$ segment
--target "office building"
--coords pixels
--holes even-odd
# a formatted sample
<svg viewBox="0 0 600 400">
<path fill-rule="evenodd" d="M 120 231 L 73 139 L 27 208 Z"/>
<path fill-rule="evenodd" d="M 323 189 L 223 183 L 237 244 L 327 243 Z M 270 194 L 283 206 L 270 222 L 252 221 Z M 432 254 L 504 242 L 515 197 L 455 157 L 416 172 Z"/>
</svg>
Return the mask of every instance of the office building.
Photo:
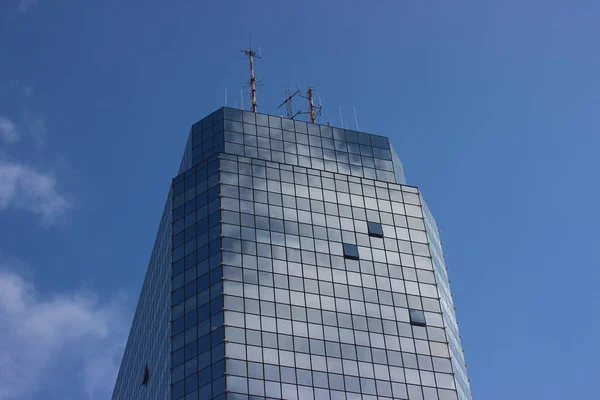
<svg viewBox="0 0 600 400">
<path fill-rule="evenodd" d="M 417 187 L 406 185 L 401 161 L 386 137 L 229 108 L 221 108 L 192 126 L 178 175 L 173 179 L 113 395 L 114 400 L 170 399 L 174 400 L 345 399 L 471 400 L 467 375 L 437 226 Z"/>
</svg>

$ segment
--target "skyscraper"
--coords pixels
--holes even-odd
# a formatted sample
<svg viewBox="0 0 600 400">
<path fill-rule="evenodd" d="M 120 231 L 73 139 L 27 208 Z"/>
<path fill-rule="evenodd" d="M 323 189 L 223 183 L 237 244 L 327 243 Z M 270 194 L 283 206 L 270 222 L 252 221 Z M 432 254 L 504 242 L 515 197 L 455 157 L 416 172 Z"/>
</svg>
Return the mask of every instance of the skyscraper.
<svg viewBox="0 0 600 400">
<path fill-rule="evenodd" d="M 392 399 L 457 400 L 472 399 L 437 227 L 417 187 L 406 184 L 401 163 L 386 137 L 228 108 L 221 108 L 192 126 L 178 175 L 173 179 L 114 391 L 114 400 L 169 399 L 175 400 L 326 399 Z"/>
</svg>

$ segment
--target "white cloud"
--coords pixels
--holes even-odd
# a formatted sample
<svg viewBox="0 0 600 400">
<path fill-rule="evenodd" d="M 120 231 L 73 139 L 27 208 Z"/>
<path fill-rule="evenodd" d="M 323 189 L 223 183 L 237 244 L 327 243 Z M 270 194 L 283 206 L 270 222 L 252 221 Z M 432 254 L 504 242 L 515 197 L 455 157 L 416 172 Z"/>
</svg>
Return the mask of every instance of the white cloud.
<svg viewBox="0 0 600 400">
<path fill-rule="evenodd" d="M 55 177 L 50 172 L 40 172 L 33 168 L 24 164 L 0 159 L 0 210 L 5 210 L 10 208 L 27 210 L 41 216 L 44 223 L 51 223 L 59 216 L 63 214 L 69 207 L 69 203 L 65 197 L 56 190 L 57 182 Z"/>
<path fill-rule="evenodd" d="M 19 7 L 20 11 L 24 12 L 28 11 L 29 7 L 37 3 L 39 1 L 37 0 L 19 0 Z"/>
<path fill-rule="evenodd" d="M 122 307 L 115 303 L 105 306 L 99 304 L 94 296 L 84 293 L 60 293 L 48 298 L 42 298 L 32 283 L 19 274 L 12 272 L 0 261 L 0 358 L 0 398 L 7 400 L 32 398 L 36 393 L 44 393 L 45 398 L 54 398 L 48 391 L 53 386 L 60 387 L 63 393 L 69 393 L 68 398 L 109 399 L 118 369 L 116 360 L 121 353 L 125 337 L 125 319 L 121 311 Z M 74 370 L 80 374 L 65 373 Z"/>
<path fill-rule="evenodd" d="M 0 139 L 8 143 L 12 143 L 16 142 L 19 138 L 19 134 L 16 125 L 9 119 L 0 115 Z"/>
</svg>

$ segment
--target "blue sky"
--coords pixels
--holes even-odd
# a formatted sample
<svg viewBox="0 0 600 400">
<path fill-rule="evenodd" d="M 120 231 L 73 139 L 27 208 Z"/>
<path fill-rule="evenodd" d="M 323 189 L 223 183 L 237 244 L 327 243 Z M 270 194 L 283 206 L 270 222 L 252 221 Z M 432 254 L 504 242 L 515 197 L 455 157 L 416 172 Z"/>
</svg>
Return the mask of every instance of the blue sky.
<svg viewBox="0 0 600 400">
<path fill-rule="evenodd" d="M 594 398 L 597 391 L 600 263 L 593 253 L 600 221 L 597 153 L 600 148 L 600 55 L 597 50 L 599 3 L 595 1 L 530 0 L 438 2 L 379 1 L 227 2 L 227 6 L 203 5 L 199 2 L 56 0 L 3 0 L 0 7 L 0 351 L 0 399 L 104 399 L 109 397 L 171 178 L 176 174 L 189 126 L 223 104 L 226 86 L 230 105 L 241 106 L 240 93 L 247 77 L 247 64 L 239 50 L 251 40 L 262 48 L 263 59 L 257 62 L 259 111 L 275 113 L 287 82 L 314 85 L 323 102 L 324 118 L 339 126 L 338 105 L 353 128 L 352 107 L 356 107 L 360 130 L 390 136 L 404 163 L 409 183 L 420 187 L 441 228 L 474 395 L 481 400 Z"/>
</svg>

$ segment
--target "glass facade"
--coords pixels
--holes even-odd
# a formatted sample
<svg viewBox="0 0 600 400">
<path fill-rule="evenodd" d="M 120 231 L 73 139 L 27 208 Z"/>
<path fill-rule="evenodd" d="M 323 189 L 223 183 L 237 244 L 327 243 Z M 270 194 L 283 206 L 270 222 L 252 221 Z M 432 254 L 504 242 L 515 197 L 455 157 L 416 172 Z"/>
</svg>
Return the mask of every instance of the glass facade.
<svg viewBox="0 0 600 400">
<path fill-rule="evenodd" d="M 169 192 L 145 278 L 113 393 L 112 399 L 149 400 L 149 399 L 166 400 L 170 399 L 170 359 L 171 277 L 171 254 L 172 196 Z M 146 384 L 142 384 L 144 380 L 147 365 L 148 377 Z"/>
<path fill-rule="evenodd" d="M 385 137 L 222 107 L 192 127 L 178 175 L 173 181 L 160 236 L 168 238 L 170 252 L 161 264 L 162 274 L 148 273 L 112 399 L 169 398 L 175 400 L 228 399 L 387 399 L 462 400 L 471 398 L 437 227 L 417 188 L 406 185 L 400 160 Z M 162 305 L 156 315 L 167 315 L 150 328 L 147 312 Z M 169 298 L 160 304 L 145 297 Z M 149 380 L 143 375 L 148 364 Z"/>
</svg>

